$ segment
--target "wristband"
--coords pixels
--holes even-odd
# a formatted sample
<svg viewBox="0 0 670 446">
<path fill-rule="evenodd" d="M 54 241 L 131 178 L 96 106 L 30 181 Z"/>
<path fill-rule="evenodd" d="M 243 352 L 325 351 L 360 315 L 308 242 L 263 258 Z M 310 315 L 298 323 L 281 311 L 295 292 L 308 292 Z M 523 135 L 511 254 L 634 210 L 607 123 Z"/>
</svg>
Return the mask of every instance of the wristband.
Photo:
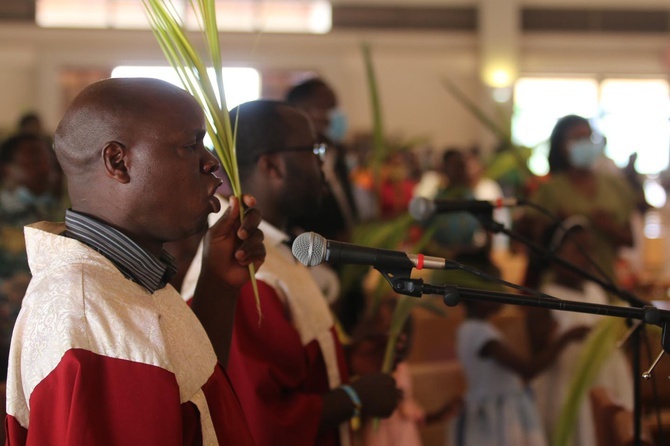
<svg viewBox="0 0 670 446">
<path fill-rule="evenodd" d="M 350 421 L 351 426 L 352 430 L 356 431 L 360 428 L 361 424 L 361 416 L 362 404 L 360 399 L 356 391 L 349 385 L 343 385 L 339 387 L 348 395 L 351 400 L 354 406 L 354 411 Z"/>
</svg>

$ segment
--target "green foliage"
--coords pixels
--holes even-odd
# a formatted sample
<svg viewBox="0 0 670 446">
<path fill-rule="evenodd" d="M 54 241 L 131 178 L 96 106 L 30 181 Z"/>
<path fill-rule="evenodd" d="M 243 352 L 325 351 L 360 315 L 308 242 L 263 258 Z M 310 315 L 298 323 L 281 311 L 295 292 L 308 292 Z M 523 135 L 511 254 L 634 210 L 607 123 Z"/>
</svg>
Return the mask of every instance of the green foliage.
<svg viewBox="0 0 670 446">
<path fill-rule="evenodd" d="M 142 0 L 153 32 L 167 59 L 177 73 L 185 89 L 190 92 L 199 103 L 205 114 L 207 130 L 220 161 L 229 179 L 234 194 L 241 202 L 242 194 L 235 150 L 235 133 L 231 124 L 224 91 L 221 54 L 214 0 L 204 0 L 192 1 L 191 5 L 201 26 L 207 45 L 207 63 L 198 53 L 185 31 L 180 17 L 170 0 Z M 255 276 L 254 266 L 250 264 L 249 269 L 259 315 L 261 317 L 260 304 Z M 208 63 L 214 67 L 215 78 L 211 80 L 207 68 Z"/>
<path fill-rule="evenodd" d="M 392 150 L 385 140 L 385 134 L 377 80 L 372 60 L 372 53 L 369 43 L 362 43 L 361 47 L 366 71 L 366 76 L 371 103 L 373 127 L 373 150 L 371 162 L 371 166 L 376 187 L 380 186 L 381 166 Z M 409 214 L 405 214 L 391 221 L 386 221 L 367 223 L 356 228 L 352 237 L 352 243 L 384 249 L 396 249 L 406 238 L 413 221 Z M 422 305 L 431 311 L 439 313 L 441 311 L 429 303 L 424 302 L 419 298 L 400 296 L 392 317 L 390 332 L 383 364 L 383 371 L 389 372 L 394 360 L 395 347 L 399 335 L 413 308 L 417 305 Z M 361 281 L 370 268 L 349 265 L 344 269 L 342 284 L 344 290 L 348 290 L 357 282 Z M 389 286 L 385 281 L 380 281 L 373 295 L 372 315 L 378 310 L 382 298 Z M 420 250 L 431 237 L 432 231 L 427 231 L 420 242 L 413 246 L 413 250 Z"/>
<path fill-rule="evenodd" d="M 444 86 L 457 100 L 467 110 L 482 124 L 496 136 L 502 145 L 511 146 L 511 132 L 507 127 L 499 124 L 485 113 L 476 103 L 469 98 L 465 94 L 454 82 L 447 78 L 443 78 L 442 83 Z"/>
<path fill-rule="evenodd" d="M 533 175 L 528 166 L 528 161 L 532 153 L 532 148 L 520 146 L 513 143 L 511 132 L 508 124 L 499 124 L 510 119 L 499 109 L 500 115 L 498 119 L 494 119 L 486 113 L 453 82 L 446 77 L 441 81 L 446 90 L 489 131 L 495 135 L 498 141 L 498 146 L 496 152 L 486 168 L 485 176 L 505 184 L 511 184 L 517 192 L 521 192 L 523 186 Z"/>
<path fill-rule="evenodd" d="M 625 320 L 611 317 L 602 319 L 592 331 L 584 344 L 578 361 L 574 368 L 575 372 L 569 386 L 566 399 L 554 431 L 551 436 L 551 446 L 567 446 L 571 440 L 580 407 L 587 395 L 597 375 L 601 370 L 604 364 L 617 347 L 617 340 L 626 332 Z"/>
<path fill-rule="evenodd" d="M 372 111 L 373 125 L 373 153 L 371 161 L 371 166 L 376 185 L 380 185 L 380 175 L 381 167 L 388 154 L 388 148 L 385 142 L 385 137 L 382 112 L 379 98 L 378 85 L 373 63 L 370 45 L 367 43 L 362 43 L 361 47 L 366 71 L 366 76 Z"/>
</svg>

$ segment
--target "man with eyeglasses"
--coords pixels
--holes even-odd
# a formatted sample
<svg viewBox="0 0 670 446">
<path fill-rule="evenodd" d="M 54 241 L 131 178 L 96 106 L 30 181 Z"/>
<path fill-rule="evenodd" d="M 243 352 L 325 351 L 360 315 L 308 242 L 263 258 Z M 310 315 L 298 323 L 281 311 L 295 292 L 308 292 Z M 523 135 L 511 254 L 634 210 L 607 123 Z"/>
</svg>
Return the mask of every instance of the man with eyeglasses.
<svg viewBox="0 0 670 446">
<path fill-rule="evenodd" d="M 334 322 L 325 298 L 308 270 L 292 257 L 288 227 L 291 219 L 318 212 L 324 195 L 324 178 L 321 170 L 324 147 L 318 143 L 308 117 L 299 110 L 280 102 L 259 100 L 246 103 L 231 111 L 232 123 L 238 118 L 236 142 L 238 163 L 243 191 L 254 195 L 264 220 L 258 227 L 262 229 L 267 254 L 263 268 L 257 275 L 262 315 L 259 319 L 251 286 L 244 286 L 237 304 L 229 364 L 227 370 L 241 403 L 257 445 L 351 445 L 351 433 L 347 420 L 361 416 L 389 416 L 396 406 L 399 395 L 391 375 L 379 373 L 365 376 L 349 385 L 343 352 L 334 329 Z M 187 275 L 186 282 L 199 269 L 195 263 Z M 190 293 L 184 288 L 185 298 Z"/>
</svg>

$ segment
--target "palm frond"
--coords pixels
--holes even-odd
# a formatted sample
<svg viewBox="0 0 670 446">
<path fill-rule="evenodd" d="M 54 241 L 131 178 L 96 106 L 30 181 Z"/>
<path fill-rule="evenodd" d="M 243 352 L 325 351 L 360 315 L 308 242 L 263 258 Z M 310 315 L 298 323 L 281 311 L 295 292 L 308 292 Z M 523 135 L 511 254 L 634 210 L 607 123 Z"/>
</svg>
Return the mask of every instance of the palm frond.
<svg viewBox="0 0 670 446">
<path fill-rule="evenodd" d="M 225 97 L 222 69 L 222 63 L 214 0 L 205 0 L 191 1 L 191 5 L 201 26 L 207 45 L 207 53 L 216 75 L 211 79 L 206 64 L 193 45 L 186 32 L 179 15 L 170 0 L 143 0 L 144 5 L 151 28 L 165 56 L 178 75 L 185 89 L 190 92 L 200 105 L 205 114 L 207 130 L 220 161 L 229 179 L 233 193 L 241 202 L 242 194 L 235 150 L 235 137 L 231 124 Z M 249 265 L 250 274 L 260 321 L 261 313 L 260 303 L 253 265 Z"/>
<path fill-rule="evenodd" d="M 584 344 L 569 385 L 567 395 L 554 430 L 551 436 L 551 446 L 566 446 L 570 443 L 581 404 L 582 404 L 597 375 L 616 347 L 617 340 L 622 336 L 626 329 L 624 320 L 615 318 L 603 318 L 592 331 Z"/>
<path fill-rule="evenodd" d="M 472 100 L 451 80 L 447 78 L 442 79 L 442 84 L 457 100 L 463 106 L 488 129 L 498 137 L 500 141 L 511 145 L 511 135 L 509 131 L 502 127 L 493 119 L 477 106 L 477 104 Z"/>
<path fill-rule="evenodd" d="M 384 138 L 385 136 L 383 124 L 383 119 L 378 89 L 378 84 L 372 60 L 371 48 L 369 44 L 364 41 L 361 46 L 366 72 L 366 76 L 372 111 L 373 125 L 373 154 L 371 164 L 375 185 L 379 186 L 381 166 L 387 155 L 387 149 Z"/>
</svg>

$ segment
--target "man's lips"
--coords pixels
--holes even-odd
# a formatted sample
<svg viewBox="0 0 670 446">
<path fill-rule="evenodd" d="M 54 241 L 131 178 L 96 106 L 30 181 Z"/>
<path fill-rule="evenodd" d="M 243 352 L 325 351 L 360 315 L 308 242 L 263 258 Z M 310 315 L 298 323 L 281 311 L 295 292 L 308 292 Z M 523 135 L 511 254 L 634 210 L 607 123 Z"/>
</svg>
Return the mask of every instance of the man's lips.
<svg viewBox="0 0 670 446">
<path fill-rule="evenodd" d="M 211 209 L 212 207 L 212 212 L 217 213 L 221 210 L 221 204 L 219 199 L 215 195 L 219 187 L 223 184 L 223 180 L 217 178 L 216 182 L 209 190 L 209 202 Z"/>
</svg>

